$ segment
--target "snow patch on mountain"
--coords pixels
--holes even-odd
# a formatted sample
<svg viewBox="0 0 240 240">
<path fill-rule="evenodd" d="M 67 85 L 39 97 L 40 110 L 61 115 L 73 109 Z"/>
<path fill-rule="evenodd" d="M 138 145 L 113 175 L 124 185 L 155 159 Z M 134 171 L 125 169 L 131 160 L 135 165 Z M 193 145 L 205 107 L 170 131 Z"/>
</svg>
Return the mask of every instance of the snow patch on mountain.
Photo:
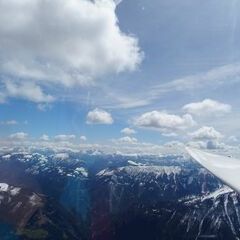
<svg viewBox="0 0 240 240">
<path fill-rule="evenodd" d="M 11 196 L 15 196 L 19 194 L 21 189 L 21 188 L 16 187 L 12 187 L 10 190 Z"/>
<path fill-rule="evenodd" d="M 11 196 L 15 196 L 18 195 L 21 189 L 21 188 L 8 185 L 7 183 L 0 183 L 0 194 L 1 192 L 10 193 Z"/>
<path fill-rule="evenodd" d="M 227 193 L 229 193 L 233 192 L 233 190 L 227 186 L 224 185 L 224 186 L 211 193 L 207 195 L 202 197 L 201 201 L 204 201 L 208 199 L 212 199 L 215 200 L 221 196 Z"/>
<path fill-rule="evenodd" d="M 1 159 L 5 160 L 9 160 L 11 158 L 11 154 L 8 154 L 1 157 L 3 158 Z"/>
<path fill-rule="evenodd" d="M 143 166 L 137 165 L 139 166 L 132 166 L 120 167 L 116 169 L 112 170 L 108 169 L 105 169 L 101 171 L 96 175 L 99 176 L 111 176 L 119 172 L 123 172 L 130 176 L 135 177 L 139 176 L 140 175 L 154 175 L 155 178 L 162 177 L 163 175 L 167 175 L 168 177 L 172 175 L 174 176 L 180 174 L 182 170 L 181 169 L 180 167 L 176 166 Z"/>
<path fill-rule="evenodd" d="M 0 192 L 7 192 L 9 189 L 9 185 L 5 183 L 0 183 Z"/>
<path fill-rule="evenodd" d="M 179 202 L 184 202 L 185 205 L 189 205 L 194 204 L 198 202 L 203 202 L 209 200 L 211 200 L 217 204 L 217 200 L 221 197 L 225 195 L 230 193 L 234 193 L 234 191 L 232 189 L 225 185 L 224 185 L 212 192 L 209 192 L 203 195 L 197 195 L 199 196 L 193 195 L 186 197 L 188 198 L 179 199 Z"/>
<path fill-rule="evenodd" d="M 80 173 L 82 176 L 87 177 L 88 177 L 88 173 L 86 169 L 82 167 L 77 167 L 79 168 L 76 168 L 74 172 L 77 174 Z"/>
<path fill-rule="evenodd" d="M 39 205 L 41 203 L 41 199 L 37 194 L 33 193 L 29 198 L 29 201 L 32 206 Z"/>
<path fill-rule="evenodd" d="M 128 164 L 134 166 L 143 166 L 143 164 L 135 162 L 136 161 L 128 160 Z"/>
<path fill-rule="evenodd" d="M 181 170 L 181 168 L 177 166 L 129 166 L 125 167 L 119 168 L 120 171 L 124 171 L 133 176 L 141 174 L 153 174 L 157 177 L 162 176 L 165 174 L 168 176 L 172 174 L 175 175 L 180 174 Z"/>
</svg>

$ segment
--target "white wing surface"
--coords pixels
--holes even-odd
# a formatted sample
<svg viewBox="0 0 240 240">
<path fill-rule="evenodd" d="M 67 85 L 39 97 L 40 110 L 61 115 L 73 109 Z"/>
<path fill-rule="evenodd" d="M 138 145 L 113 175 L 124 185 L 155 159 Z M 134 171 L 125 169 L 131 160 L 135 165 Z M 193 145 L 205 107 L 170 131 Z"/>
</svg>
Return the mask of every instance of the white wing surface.
<svg viewBox="0 0 240 240">
<path fill-rule="evenodd" d="M 186 148 L 186 149 L 191 156 L 193 158 L 205 168 L 208 170 L 217 177 L 222 180 L 225 184 L 229 186 L 235 190 L 240 193 L 240 160 L 228 157 L 205 152 L 197 149 L 191 148 Z"/>
</svg>

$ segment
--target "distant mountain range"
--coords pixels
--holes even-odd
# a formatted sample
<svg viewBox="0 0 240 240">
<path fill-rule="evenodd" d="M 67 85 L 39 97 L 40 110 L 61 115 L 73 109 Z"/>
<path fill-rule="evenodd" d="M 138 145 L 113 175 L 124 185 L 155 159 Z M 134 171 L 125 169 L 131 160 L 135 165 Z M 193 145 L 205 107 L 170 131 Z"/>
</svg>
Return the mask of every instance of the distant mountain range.
<svg viewBox="0 0 240 240">
<path fill-rule="evenodd" d="M 137 156 L 109 155 L 101 153 L 95 154 L 90 152 L 82 153 L 68 151 L 56 153 L 51 150 L 47 151 L 21 152 L 10 151 L 1 155 L 0 160 L 0 239 L 16 240 L 45 239 L 57 240 L 61 239 L 104 240 L 154 240 L 217 239 L 228 240 L 240 238 L 240 198 L 234 191 L 223 185 L 220 181 L 187 157 L 174 155 L 156 156 Z"/>
</svg>

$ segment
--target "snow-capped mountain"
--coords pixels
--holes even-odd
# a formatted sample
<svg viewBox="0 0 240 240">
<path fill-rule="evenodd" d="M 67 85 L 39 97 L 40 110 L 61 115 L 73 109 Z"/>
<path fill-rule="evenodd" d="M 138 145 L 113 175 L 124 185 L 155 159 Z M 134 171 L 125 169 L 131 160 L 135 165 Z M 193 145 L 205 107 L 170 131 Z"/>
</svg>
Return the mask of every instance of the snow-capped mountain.
<svg viewBox="0 0 240 240">
<path fill-rule="evenodd" d="M 212 175 L 186 157 L 173 155 L 145 156 L 111 155 L 82 153 L 67 151 L 56 152 L 50 151 L 11 152 L 5 153 L 0 157 L 0 239 L 43 239 L 123 240 L 160 239 L 172 240 L 179 239 L 237 239 L 240 235 L 240 197 L 233 191 L 224 185 Z"/>
</svg>

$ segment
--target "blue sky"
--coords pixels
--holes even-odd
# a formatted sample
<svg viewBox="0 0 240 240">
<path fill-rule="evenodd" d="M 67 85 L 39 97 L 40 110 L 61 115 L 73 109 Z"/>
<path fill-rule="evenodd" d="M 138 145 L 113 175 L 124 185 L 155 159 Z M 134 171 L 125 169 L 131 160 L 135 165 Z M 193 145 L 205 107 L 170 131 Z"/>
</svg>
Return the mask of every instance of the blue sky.
<svg viewBox="0 0 240 240">
<path fill-rule="evenodd" d="M 160 144 L 172 141 L 213 141 L 227 144 L 230 138 L 237 144 L 240 136 L 239 122 L 240 66 L 240 50 L 238 45 L 240 36 L 240 3 L 236 0 L 211 1 L 189 0 L 178 1 L 174 0 L 139 0 L 123 1 L 118 4 L 111 0 L 98 0 L 94 2 L 79 0 L 46 1 L 44 6 L 40 0 L 32 1 L 25 0 L 21 3 L 11 0 L 7 3 L 0 3 L 0 33 L 1 37 L 0 44 L 0 78 L 1 82 L 0 95 L 1 137 L 5 138 L 16 133 L 23 132 L 36 139 L 45 134 L 52 138 L 58 134 L 86 136 L 88 143 L 99 143 L 108 142 L 125 137 L 126 142 L 130 140 Z M 135 129 L 136 134 L 124 134 L 120 132 L 125 128 Z M 196 104 L 184 109 L 184 106 L 192 103 Z M 50 11 L 57 8 L 56 14 Z"/>
</svg>

